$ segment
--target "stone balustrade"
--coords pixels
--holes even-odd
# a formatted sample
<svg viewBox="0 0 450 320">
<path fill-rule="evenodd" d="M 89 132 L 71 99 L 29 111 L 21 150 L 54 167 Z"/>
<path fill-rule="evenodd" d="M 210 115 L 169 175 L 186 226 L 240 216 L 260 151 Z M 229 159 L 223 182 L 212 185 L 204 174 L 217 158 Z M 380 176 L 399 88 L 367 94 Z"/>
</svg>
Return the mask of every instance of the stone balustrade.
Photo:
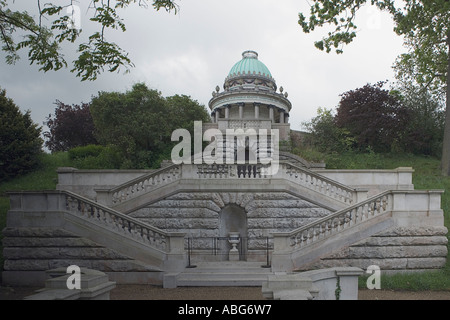
<svg viewBox="0 0 450 320">
<path fill-rule="evenodd" d="M 389 192 L 385 192 L 377 196 L 369 199 L 358 204 L 342 210 L 323 218 L 317 220 L 312 223 L 293 231 L 286 235 L 285 240 L 289 239 L 289 247 L 294 250 L 299 249 L 338 233 L 347 228 L 349 228 L 361 222 L 391 210 L 390 204 L 392 204 L 392 196 Z"/>
<path fill-rule="evenodd" d="M 68 191 L 50 191 L 46 192 L 9 192 L 11 206 L 8 216 L 11 226 L 20 227 L 57 227 L 60 225 L 54 225 L 57 218 L 52 218 L 51 213 L 63 213 L 72 215 L 83 220 L 88 221 L 90 225 L 96 225 L 115 232 L 144 245 L 148 248 L 153 248 L 160 252 L 168 254 L 184 254 L 184 233 L 172 233 L 164 231 L 152 226 L 93 201 Z M 35 216 L 35 212 L 49 212 L 48 218 L 36 221 Z M 64 223 L 58 220 L 58 224 Z"/>
<path fill-rule="evenodd" d="M 357 198 L 357 193 L 355 189 L 346 186 L 326 177 L 298 166 L 287 163 L 281 163 L 281 175 L 291 181 L 320 193 L 326 196 L 334 198 L 334 199 L 350 205 L 356 202 Z"/>
<path fill-rule="evenodd" d="M 76 195 L 68 192 L 63 194 L 65 198 L 66 208 L 69 212 L 87 220 L 91 220 L 117 232 L 121 233 L 134 239 L 165 252 L 170 252 L 169 234 L 164 231 L 146 224 L 138 220 L 118 212 Z"/>
<path fill-rule="evenodd" d="M 205 164 L 173 165 L 151 173 L 142 176 L 115 188 L 108 190 L 97 190 L 98 200 L 102 203 L 113 206 L 119 205 L 174 182 L 182 180 L 191 180 L 214 179 L 222 180 L 239 179 L 272 179 L 287 180 L 291 182 L 295 185 L 299 185 L 345 205 L 350 205 L 358 201 L 358 193 L 355 188 L 350 188 L 331 179 L 309 170 L 286 162 L 277 162 L 269 164 Z"/>
<path fill-rule="evenodd" d="M 375 196 L 349 207 L 336 212 L 290 232 L 273 233 L 274 241 L 273 262 L 274 270 L 290 268 L 291 270 L 312 262 L 326 251 L 313 251 L 319 248 L 326 248 L 330 251 L 350 245 L 367 238 L 381 231 L 391 227 L 402 227 L 406 228 L 419 227 L 430 227 L 444 225 L 443 212 L 440 205 L 442 190 L 415 191 L 411 190 L 393 190 L 383 192 Z"/>
<path fill-rule="evenodd" d="M 168 184 L 181 178 L 181 166 L 177 165 L 172 165 L 156 171 L 143 175 L 117 187 L 108 190 L 96 189 L 97 194 L 100 202 L 113 206 L 127 201 L 149 192 L 162 186 L 163 185 Z"/>
</svg>

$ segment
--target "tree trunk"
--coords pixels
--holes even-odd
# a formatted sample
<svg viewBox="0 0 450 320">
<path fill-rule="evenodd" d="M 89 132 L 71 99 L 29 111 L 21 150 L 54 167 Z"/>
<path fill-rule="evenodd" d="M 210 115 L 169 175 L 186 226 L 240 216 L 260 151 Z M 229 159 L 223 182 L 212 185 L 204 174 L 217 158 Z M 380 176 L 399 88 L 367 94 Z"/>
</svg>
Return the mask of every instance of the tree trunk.
<svg viewBox="0 0 450 320">
<path fill-rule="evenodd" d="M 443 147 L 441 163 L 441 167 L 443 176 L 450 176 L 450 30 L 447 35 L 448 55 L 447 75 L 446 84 L 446 113 L 444 134 L 443 143 Z"/>
</svg>

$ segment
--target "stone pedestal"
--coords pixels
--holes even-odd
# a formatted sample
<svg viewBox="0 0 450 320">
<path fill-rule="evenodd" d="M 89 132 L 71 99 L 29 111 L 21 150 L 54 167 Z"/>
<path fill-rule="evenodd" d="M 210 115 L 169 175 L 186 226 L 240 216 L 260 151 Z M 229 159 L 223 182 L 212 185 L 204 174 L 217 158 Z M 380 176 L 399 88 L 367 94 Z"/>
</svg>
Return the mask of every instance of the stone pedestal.
<svg viewBox="0 0 450 320">
<path fill-rule="evenodd" d="M 232 246 L 231 250 L 229 252 L 229 261 L 239 261 L 239 252 L 237 248 L 238 243 L 239 245 L 240 239 L 240 234 L 237 232 L 230 232 L 229 235 L 229 242 Z"/>
<path fill-rule="evenodd" d="M 26 300 L 109 300 L 110 296 L 110 291 L 116 287 L 116 283 L 109 281 L 108 277 L 105 273 L 90 269 L 82 268 L 80 276 L 81 281 L 80 285 L 80 289 L 69 289 L 67 286 L 67 281 L 70 275 L 66 273 L 66 268 L 59 268 L 47 271 L 49 277 L 46 281 L 45 286 L 46 287 L 32 295 L 24 298 Z"/>
<path fill-rule="evenodd" d="M 280 274 L 269 275 L 266 282 L 262 283 L 262 291 L 263 295 L 266 299 L 283 300 L 358 300 L 358 277 L 364 273 L 363 269 L 352 267 L 341 267 L 337 268 L 321 269 L 298 273 Z"/>
</svg>

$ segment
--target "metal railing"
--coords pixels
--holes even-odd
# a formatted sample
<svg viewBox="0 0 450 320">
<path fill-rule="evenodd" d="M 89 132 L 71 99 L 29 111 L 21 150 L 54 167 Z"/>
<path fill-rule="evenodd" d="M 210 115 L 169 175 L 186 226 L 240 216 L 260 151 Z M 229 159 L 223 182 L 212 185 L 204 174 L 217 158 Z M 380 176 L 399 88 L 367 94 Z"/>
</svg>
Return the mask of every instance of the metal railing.
<svg viewBox="0 0 450 320">
<path fill-rule="evenodd" d="M 193 263 L 193 258 L 201 256 L 207 256 L 214 257 L 219 261 L 224 261 L 228 260 L 229 252 L 232 246 L 229 242 L 230 237 L 185 237 L 185 249 L 188 254 L 189 267 L 196 267 L 190 263 Z M 273 250 L 273 239 L 269 237 L 239 237 L 239 243 L 237 246 L 239 253 L 239 261 L 246 261 L 249 255 L 255 256 L 258 255 L 263 256 L 267 264 L 262 267 L 270 267 L 270 257 Z"/>
</svg>

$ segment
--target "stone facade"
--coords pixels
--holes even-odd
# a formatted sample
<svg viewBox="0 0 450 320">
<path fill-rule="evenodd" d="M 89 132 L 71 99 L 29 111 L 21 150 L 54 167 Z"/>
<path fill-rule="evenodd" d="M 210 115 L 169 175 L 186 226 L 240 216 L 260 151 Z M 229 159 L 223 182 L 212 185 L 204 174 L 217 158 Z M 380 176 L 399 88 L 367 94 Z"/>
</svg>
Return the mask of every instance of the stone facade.
<svg viewBox="0 0 450 320">
<path fill-rule="evenodd" d="M 236 206 L 242 209 L 245 215 L 244 221 L 246 233 L 241 235 L 246 241 L 248 253 L 251 259 L 266 259 L 260 252 L 265 250 L 267 244 L 266 240 L 274 232 L 286 232 L 300 227 L 329 214 L 330 211 L 303 199 L 284 192 L 254 193 L 241 193 L 231 192 L 217 193 L 180 193 L 130 213 L 131 216 L 145 223 L 170 232 L 182 232 L 194 238 L 204 238 L 203 242 L 199 240 L 194 242 L 194 250 L 211 249 L 211 238 L 227 237 L 229 232 L 238 230 L 221 230 L 221 214 L 226 207 Z M 269 244 L 272 246 L 272 239 Z"/>
<path fill-rule="evenodd" d="M 448 241 L 447 236 L 447 228 L 443 227 L 394 227 L 342 249 L 337 252 L 322 257 L 319 262 L 310 265 L 306 268 L 323 268 L 339 266 L 348 266 L 359 267 L 365 269 L 372 265 L 377 265 L 385 273 L 391 273 L 397 271 L 422 271 L 439 269 L 445 266 L 448 252 L 447 245 Z"/>
<path fill-rule="evenodd" d="M 5 261 L 3 268 L 3 284 L 8 285 L 39 286 L 47 279 L 46 271 L 57 268 L 66 268 L 71 265 L 97 270 L 108 274 L 109 278 L 122 283 L 126 277 L 126 283 L 159 283 L 162 278 L 162 271 L 133 259 L 126 255 L 101 245 L 89 239 L 81 237 L 62 229 L 52 228 L 5 228 L 3 232 L 3 257 Z M 148 273 L 153 273 L 153 279 L 148 277 Z"/>
</svg>

